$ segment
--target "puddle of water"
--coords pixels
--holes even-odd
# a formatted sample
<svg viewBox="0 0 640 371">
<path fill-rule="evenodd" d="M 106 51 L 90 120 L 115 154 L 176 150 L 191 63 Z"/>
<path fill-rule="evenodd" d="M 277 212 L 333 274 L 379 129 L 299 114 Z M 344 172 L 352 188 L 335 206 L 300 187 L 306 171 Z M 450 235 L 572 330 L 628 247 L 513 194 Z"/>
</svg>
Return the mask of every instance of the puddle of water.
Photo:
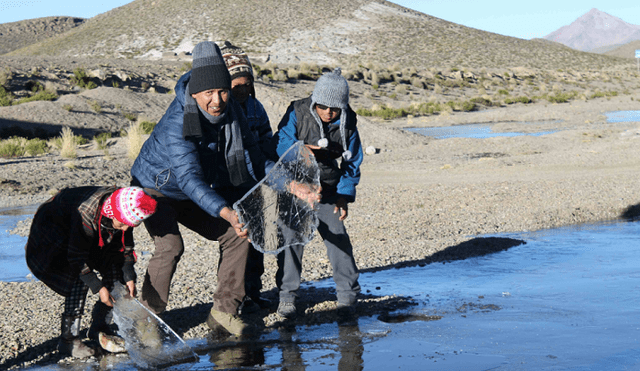
<svg viewBox="0 0 640 371">
<path fill-rule="evenodd" d="M 173 370 L 246 369 L 250 370 L 285 369 L 326 370 L 344 369 L 497 370 L 617 370 L 640 369 L 640 222 L 621 222 L 541 231 L 498 235 L 501 239 L 524 240 L 526 244 L 512 243 L 512 247 L 497 253 L 462 260 L 396 269 L 362 273 L 360 280 L 364 293 L 381 297 L 391 295 L 412 299 L 418 305 L 385 314 L 372 311 L 370 316 L 362 316 L 349 323 L 324 323 L 312 326 L 283 327 L 246 342 L 212 342 L 204 338 L 186 342 L 200 355 L 200 362 L 167 368 Z M 135 363 L 126 357 L 114 357 L 84 364 L 83 369 L 94 369 L 97 364 L 112 370 L 136 370 Z M 334 287 L 333 280 L 305 283 L 303 290 L 313 286 L 316 290 Z M 73 366 L 51 365 L 33 370 L 69 370 Z M 476 243 L 492 243 L 490 238 L 476 238 Z M 360 302 L 360 310 L 366 312 L 366 303 Z"/>
<path fill-rule="evenodd" d="M 21 282 L 29 280 L 30 271 L 26 265 L 24 253 L 24 248 L 27 238 L 11 234 L 7 231 L 14 229 L 18 221 L 30 218 L 38 207 L 36 206 L 30 206 L 28 207 L 0 209 L 0 281 L 11 282 Z"/>
<path fill-rule="evenodd" d="M 606 112 L 605 115 L 607 119 L 607 122 L 611 123 L 628 122 L 640 122 L 640 111 L 613 111 L 611 112 Z"/>
<path fill-rule="evenodd" d="M 479 124 L 457 125 L 446 127 L 411 128 L 406 128 L 405 130 L 427 136 L 433 137 L 437 139 L 458 138 L 473 138 L 482 139 L 494 137 L 538 136 L 540 136 L 555 133 L 557 130 L 544 131 L 535 133 L 511 132 L 494 132 L 493 130 L 494 126 L 500 123 L 495 124 Z M 548 122 L 526 122 L 516 123 L 521 125 L 532 124 L 553 124 L 561 122 L 559 121 L 552 121 Z"/>
</svg>

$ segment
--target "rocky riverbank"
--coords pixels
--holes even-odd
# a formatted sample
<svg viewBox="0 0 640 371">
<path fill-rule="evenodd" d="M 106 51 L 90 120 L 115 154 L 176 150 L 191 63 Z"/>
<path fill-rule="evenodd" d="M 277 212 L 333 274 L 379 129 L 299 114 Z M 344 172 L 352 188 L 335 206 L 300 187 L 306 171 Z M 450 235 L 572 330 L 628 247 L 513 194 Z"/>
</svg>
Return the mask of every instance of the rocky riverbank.
<svg viewBox="0 0 640 371">
<path fill-rule="evenodd" d="M 512 106 L 478 112 L 449 114 L 382 122 L 360 119 L 359 126 L 364 145 L 377 147 L 378 153 L 366 156 L 356 203 L 350 207 L 347 223 L 359 268 L 365 272 L 436 261 L 453 260 L 504 249 L 478 237 L 485 234 L 548 228 L 635 216 L 640 203 L 638 171 L 640 164 L 640 122 L 608 123 L 604 115 L 607 111 L 638 110 L 640 95 L 632 93 L 624 97 L 557 104 L 540 103 Z M 131 161 L 127 156 L 127 138 L 114 138 L 109 144 L 108 156 L 90 144 L 80 150 L 72 165 L 55 153 L 37 157 L 0 159 L 0 208 L 40 203 L 61 187 L 88 184 L 128 185 Z M 55 348 L 63 300 L 39 282 L 10 283 L 0 282 L 0 366 L 11 368 L 59 361 Z M 164 319 L 186 339 L 205 337 L 209 331 L 204 321 L 213 299 L 218 253 L 216 245 L 185 229 L 184 234 L 186 250 L 173 281 L 171 301 Z M 433 139 L 406 132 L 400 128 L 411 126 L 444 126 L 479 122 L 495 124 L 494 130 L 524 133 L 553 132 L 542 136 L 519 135 L 510 137 Z M 297 321 L 301 324 L 334 320 L 335 298 L 330 291 L 304 290 L 300 302 L 306 308 L 306 315 Z M 315 238 L 305 250 L 303 281 L 313 281 L 331 276 L 331 268 L 319 238 Z M 408 304 L 408 298 L 377 297 L 374 288 L 364 287 L 357 315 L 370 315 Z M 134 232 L 139 253 L 138 273 L 142 275 L 154 247 L 142 226 Z M 275 301 L 275 257 L 268 255 L 266 259 L 266 272 L 263 277 L 264 296 Z M 277 315 L 265 312 L 253 319 L 269 328 L 283 323 Z M 92 296 L 88 300 L 83 326 L 89 326 L 88 314 L 96 298 Z M 19 224 L 14 233 L 27 235 L 29 220 Z"/>
</svg>

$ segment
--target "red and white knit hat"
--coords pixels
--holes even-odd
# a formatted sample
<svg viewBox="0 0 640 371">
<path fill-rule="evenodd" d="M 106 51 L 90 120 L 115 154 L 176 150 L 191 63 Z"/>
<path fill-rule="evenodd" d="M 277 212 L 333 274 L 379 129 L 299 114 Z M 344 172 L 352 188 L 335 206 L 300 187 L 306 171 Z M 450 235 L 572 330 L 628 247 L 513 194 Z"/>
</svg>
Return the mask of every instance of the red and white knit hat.
<svg viewBox="0 0 640 371">
<path fill-rule="evenodd" d="M 141 187 L 127 187 L 118 189 L 106 199 L 103 205 L 101 213 L 103 216 L 114 219 L 131 227 L 136 227 L 144 220 L 152 215 L 156 210 L 157 203 L 155 199 L 145 193 Z"/>
</svg>

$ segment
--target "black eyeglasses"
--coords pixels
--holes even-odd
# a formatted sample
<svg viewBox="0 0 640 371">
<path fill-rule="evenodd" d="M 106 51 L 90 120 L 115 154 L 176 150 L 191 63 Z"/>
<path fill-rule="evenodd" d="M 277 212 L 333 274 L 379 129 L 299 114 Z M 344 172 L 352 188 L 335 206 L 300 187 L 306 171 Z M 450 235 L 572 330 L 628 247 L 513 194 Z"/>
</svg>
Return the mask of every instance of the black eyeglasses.
<svg viewBox="0 0 640 371">
<path fill-rule="evenodd" d="M 324 105 L 318 104 L 316 104 L 316 107 L 319 109 L 324 111 L 325 110 L 330 109 L 332 113 L 337 113 L 341 111 L 341 109 L 340 108 L 330 107 Z"/>
</svg>

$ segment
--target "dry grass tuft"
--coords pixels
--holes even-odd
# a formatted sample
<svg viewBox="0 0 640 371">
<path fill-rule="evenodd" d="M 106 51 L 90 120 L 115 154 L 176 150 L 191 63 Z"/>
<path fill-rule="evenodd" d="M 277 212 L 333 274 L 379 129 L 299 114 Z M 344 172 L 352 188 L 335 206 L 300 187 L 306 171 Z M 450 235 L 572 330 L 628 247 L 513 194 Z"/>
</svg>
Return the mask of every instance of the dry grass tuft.
<svg viewBox="0 0 640 371">
<path fill-rule="evenodd" d="M 63 127 L 61 135 L 61 151 L 60 155 L 65 158 L 77 158 L 77 147 L 74 135 L 72 131 L 69 127 Z"/>
<path fill-rule="evenodd" d="M 142 137 L 143 131 L 139 123 L 131 123 L 127 131 L 128 145 L 128 158 L 132 160 L 136 159 L 144 142 Z"/>
</svg>

